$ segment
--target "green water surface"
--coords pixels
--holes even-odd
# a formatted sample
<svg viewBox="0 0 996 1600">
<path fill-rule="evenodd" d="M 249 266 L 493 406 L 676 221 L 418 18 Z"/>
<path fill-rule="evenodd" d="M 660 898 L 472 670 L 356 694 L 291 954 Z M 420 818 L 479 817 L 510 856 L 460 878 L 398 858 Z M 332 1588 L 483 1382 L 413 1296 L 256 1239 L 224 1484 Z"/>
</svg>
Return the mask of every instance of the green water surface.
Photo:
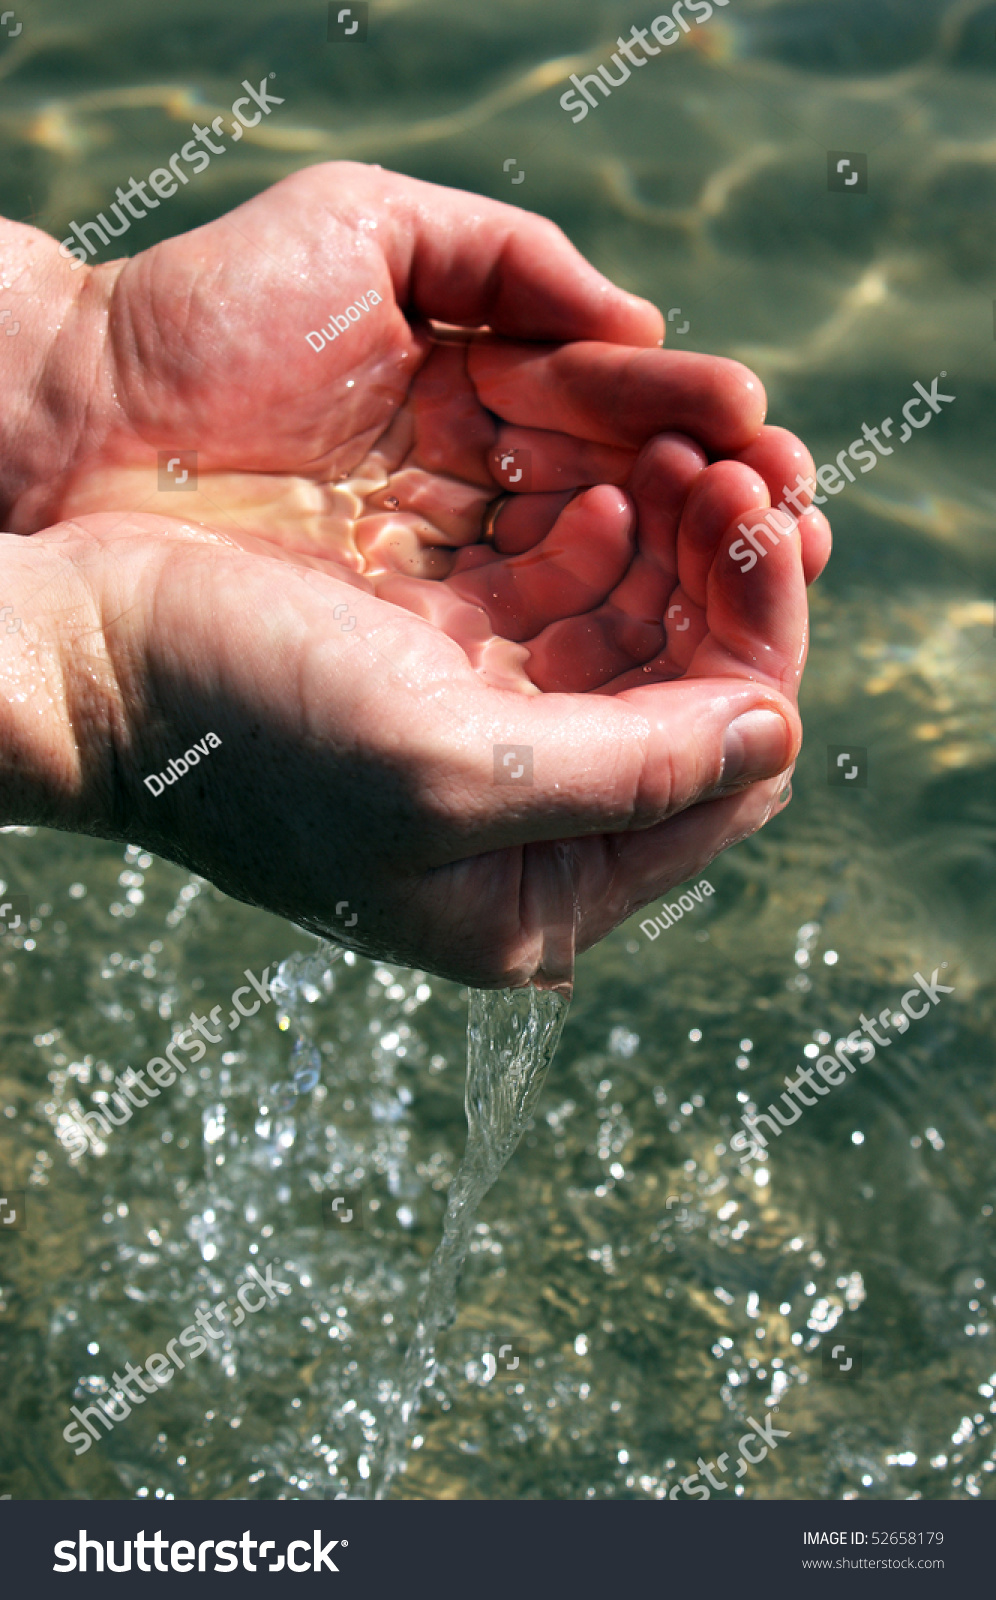
<svg viewBox="0 0 996 1600">
<path fill-rule="evenodd" d="M 128 181 L 167 159 L 195 117 L 204 122 L 271 71 L 283 100 L 266 144 L 245 142 L 129 233 L 130 252 L 209 219 L 303 164 L 344 155 L 523 204 L 554 218 L 601 269 L 669 314 L 669 343 L 746 359 L 768 385 L 772 420 L 799 431 L 824 463 L 943 372 L 954 403 L 833 502 L 836 556 L 813 594 L 813 648 L 802 700 L 807 736 L 788 810 L 707 870 L 715 893 L 652 943 L 633 920 L 579 961 L 575 1001 L 531 1131 L 482 1208 L 460 1300 L 396 1495 L 423 1498 L 661 1498 L 770 1410 L 790 1437 L 724 1494 L 758 1498 L 992 1498 L 996 1292 L 994 1002 L 994 316 L 996 289 L 996 4 L 930 0 L 733 0 L 680 47 L 649 62 L 576 126 L 558 104 L 568 73 L 590 71 L 652 10 L 613 0 L 374 1 L 365 43 L 327 45 L 325 6 L 257 0 L 35 2 L 15 38 L 0 37 L 0 210 L 62 236 Z M 0 1238 L 0 1492 L 16 1497 L 316 1498 L 370 1493 L 419 1290 L 463 1143 L 465 993 L 443 981 L 347 955 L 323 986 L 318 963 L 292 1008 L 264 1007 L 108 1140 L 105 1154 L 71 1162 L 55 1133 L 67 1105 L 165 1048 L 173 1021 L 222 1005 L 242 982 L 316 942 L 134 848 L 17 828 L 0 837 L 0 878 L 33 907 L 29 930 L 0 940 L 0 1181 L 27 1194 L 27 1228 Z M 943 962 L 954 990 L 782 1135 L 765 1165 L 738 1162 L 728 1143 L 746 1102 L 767 1105 L 796 1066 L 886 1008 Z M 77 1459 L 62 1430 L 125 1360 L 139 1363 L 235 1288 L 248 1262 L 277 1263 L 286 1289 Z M 867 156 L 867 193 L 828 190 L 828 150 Z M 320 1052 L 320 1083 L 295 1096 L 287 1088 L 299 1026 Z M 828 783 L 828 746 L 866 751 L 865 786 Z M 322 1189 L 361 1195 L 362 1225 L 322 1225 Z M 522 1347 L 521 1377 L 488 1380 L 483 1356 L 503 1339 Z M 860 1378 L 823 1374 L 824 1349 L 842 1341 L 861 1359 Z"/>
</svg>

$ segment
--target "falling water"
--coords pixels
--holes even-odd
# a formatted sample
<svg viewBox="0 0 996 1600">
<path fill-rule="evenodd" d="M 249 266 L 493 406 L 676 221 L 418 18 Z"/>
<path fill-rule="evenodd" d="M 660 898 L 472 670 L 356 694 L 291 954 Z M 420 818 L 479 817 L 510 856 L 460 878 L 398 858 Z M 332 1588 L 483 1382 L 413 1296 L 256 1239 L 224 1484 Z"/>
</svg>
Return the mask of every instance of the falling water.
<svg viewBox="0 0 996 1600">
<path fill-rule="evenodd" d="M 418 1307 L 415 1331 L 405 1356 L 398 1402 L 386 1441 L 383 1474 L 374 1498 L 383 1498 L 404 1462 L 408 1427 L 419 1407 L 422 1388 L 433 1376 L 436 1340 L 455 1318 L 457 1285 L 468 1250 L 477 1209 L 514 1152 L 534 1108 L 561 1033 L 570 1000 L 561 992 L 531 988 L 515 990 L 471 991 L 468 1020 L 468 1058 L 465 1103 L 469 1132 L 464 1156 L 449 1192 L 442 1237 L 430 1264 L 427 1283 Z"/>
<path fill-rule="evenodd" d="M 568 845 L 535 846 L 543 854 L 546 939 L 542 981 L 548 985 L 496 991 L 470 990 L 468 1017 L 465 1107 L 469 1132 L 464 1156 L 449 1191 L 442 1237 L 429 1266 L 427 1282 L 416 1311 L 416 1326 L 404 1359 L 399 1392 L 386 1438 L 381 1477 L 373 1498 L 384 1499 L 396 1474 L 404 1468 L 407 1437 L 424 1388 L 434 1375 L 436 1339 L 455 1320 L 458 1282 L 467 1254 L 478 1207 L 512 1156 L 533 1113 L 562 1032 L 573 988 L 574 937 L 577 920 L 576 862 Z"/>
<path fill-rule="evenodd" d="M 293 1030 L 295 1035 L 288 1069 L 289 1079 L 272 1084 L 264 1097 L 266 1103 L 284 1114 L 293 1108 L 298 1097 L 309 1094 L 320 1081 L 322 1073 L 322 1054 L 312 1036 L 312 1023 L 307 1010 L 324 994 L 329 995 L 334 988 L 332 966 L 344 953 L 343 947 L 322 939 L 317 951 L 307 955 L 295 954 L 282 961 L 271 984 L 271 992 L 277 1003 L 278 1025 L 282 1031 Z"/>
</svg>

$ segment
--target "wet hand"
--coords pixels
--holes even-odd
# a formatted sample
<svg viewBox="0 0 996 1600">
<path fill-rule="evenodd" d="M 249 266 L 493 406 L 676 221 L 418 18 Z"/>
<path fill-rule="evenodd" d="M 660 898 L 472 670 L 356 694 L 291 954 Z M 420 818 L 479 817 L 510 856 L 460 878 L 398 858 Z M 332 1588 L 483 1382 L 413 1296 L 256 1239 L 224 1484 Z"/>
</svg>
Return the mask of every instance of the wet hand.
<svg viewBox="0 0 996 1600">
<path fill-rule="evenodd" d="M 804 574 L 825 560 L 826 526 L 815 512 L 750 575 L 729 560 L 729 524 L 780 492 L 779 476 L 811 465 L 796 440 L 762 427 L 764 398 L 757 380 L 733 362 L 659 350 L 660 314 L 605 283 L 547 222 L 493 203 L 342 163 L 299 174 L 217 223 L 94 274 L 91 301 L 107 319 L 85 439 L 67 440 L 65 468 L 14 496 L 11 521 L 30 532 L 47 516 L 72 520 L 40 537 L 72 562 L 83 586 L 76 610 L 109 694 L 84 735 L 73 812 L 95 831 L 137 838 L 201 871 L 230 892 L 322 931 L 335 931 L 334 906 L 348 899 L 359 946 L 480 984 L 520 982 L 563 965 L 552 841 L 573 838 L 583 946 L 759 825 L 778 803 L 781 779 L 799 744 L 795 694 L 805 648 Z M 212 729 L 228 754 L 152 801 L 140 779 Z M 333 295 L 367 298 L 367 313 L 317 352 L 305 337 Z M 158 490 L 154 456 L 181 447 L 198 451 L 197 491 Z M 480 542 L 487 509 L 505 486 L 514 492 L 493 518 L 493 545 Z M 495 746 L 530 755 L 501 770 Z M 528 463 L 529 480 L 512 482 L 507 460 Z M 79 675 L 61 646 L 61 671 Z"/>
</svg>

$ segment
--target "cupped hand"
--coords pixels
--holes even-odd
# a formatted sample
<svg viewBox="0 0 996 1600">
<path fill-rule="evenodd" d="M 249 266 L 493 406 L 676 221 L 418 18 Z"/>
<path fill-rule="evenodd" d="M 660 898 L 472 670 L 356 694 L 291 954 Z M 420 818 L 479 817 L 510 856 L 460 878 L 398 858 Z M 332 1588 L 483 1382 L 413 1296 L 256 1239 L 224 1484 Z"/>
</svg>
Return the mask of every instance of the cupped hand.
<svg viewBox="0 0 996 1600">
<path fill-rule="evenodd" d="M 297 174 L 222 220 L 87 276 L 49 365 L 89 359 L 88 402 L 81 427 L 50 448 L 50 470 L 13 482 L 9 525 L 59 547 L 78 571 L 110 690 L 80 767 L 85 826 L 145 841 L 242 897 L 375 952 L 485 985 L 561 976 L 567 962 L 562 864 L 552 841 L 570 839 L 581 948 L 761 824 L 777 805 L 782 779 L 799 746 L 795 694 L 805 652 L 805 582 L 826 560 L 827 524 L 812 510 L 747 574 L 728 555 L 738 521 L 764 510 L 812 459 L 792 437 L 764 427 L 760 384 L 735 362 L 659 350 L 660 314 L 607 284 L 548 223 L 508 207 L 346 163 Z M 153 800 L 141 780 L 211 730 L 224 741 L 211 760 Z M 196 453 L 197 489 L 160 486 L 160 453 Z M 480 542 L 490 505 L 493 546 Z"/>
<path fill-rule="evenodd" d="M 576 890 L 578 948 L 593 943 L 646 901 L 699 871 L 717 852 L 754 831 L 776 808 L 800 740 L 795 695 L 805 643 L 805 602 L 798 533 L 789 535 L 749 574 L 741 574 L 719 541 L 705 589 L 708 629 L 681 679 L 602 694 L 524 693 L 487 685 L 456 642 L 430 622 L 247 536 L 240 541 L 154 516 L 99 514 L 39 534 L 37 546 L 75 576 L 72 600 L 59 596 L 59 698 L 69 705 L 79 793 L 67 825 L 139 843 L 208 877 L 227 892 L 378 955 L 484 987 L 563 979 L 569 967 L 574 908 L 557 841 L 568 840 Z M 209 733 L 219 740 L 172 783 L 169 762 L 204 744 Z M 167 787 L 142 781 L 163 772 Z M 37 662 L 23 669 L 35 683 Z"/>
</svg>

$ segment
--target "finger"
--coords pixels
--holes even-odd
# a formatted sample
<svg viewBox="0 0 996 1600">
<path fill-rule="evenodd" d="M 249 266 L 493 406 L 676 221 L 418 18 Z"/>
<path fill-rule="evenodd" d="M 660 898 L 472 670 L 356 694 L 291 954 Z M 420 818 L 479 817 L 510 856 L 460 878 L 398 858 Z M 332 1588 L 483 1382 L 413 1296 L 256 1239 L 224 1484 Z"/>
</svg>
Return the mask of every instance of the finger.
<svg viewBox="0 0 996 1600">
<path fill-rule="evenodd" d="M 533 842 L 514 850 L 494 851 L 461 860 L 424 874 L 406 901 L 406 934 L 411 956 L 445 976 L 483 988 L 520 986 L 529 982 L 552 983 L 573 977 L 573 953 L 590 947 L 651 900 L 700 873 L 722 851 L 748 837 L 782 810 L 790 799 L 790 771 L 728 798 L 695 806 L 654 827 L 635 832 L 547 844 Z M 454 929 L 454 907 L 473 907 Z"/>
<path fill-rule="evenodd" d="M 760 380 L 738 362 L 687 352 L 622 348 L 582 341 L 558 348 L 480 340 L 467 349 L 468 372 L 483 403 L 510 424 L 555 429 L 569 435 L 622 448 L 639 448 L 654 434 L 676 430 L 690 435 L 713 453 L 744 449 L 755 439 L 764 421 L 766 398 Z"/>
<path fill-rule="evenodd" d="M 755 471 L 767 485 L 772 505 L 779 505 L 784 500 L 789 511 L 798 516 L 803 508 L 812 502 L 812 491 L 805 487 L 806 478 L 812 480 L 815 468 L 811 454 L 797 437 L 784 428 L 770 425 L 762 428 L 754 441 L 744 449 L 736 452 L 734 458 Z M 799 504 L 794 507 L 789 495 L 798 496 Z"/>
<path fill-rule="evenodd" d="M 671 594 L 663 626 L 657 617 L 638 618 L 618 611 L 611 599 L 585 616 L 568 618 L 550 625 L 534 640 L 529 641 L 528 675 L 533 683 L 544 692 L 599 692 L 617 694 L 623 690 L 671 681 L 682 674 L 708 630 L 704 613 L 687 602 L 680 588 Z"/>
<path fill-rule="evenodd" d="M 686 671 L 692 660 L 699 645 L 708 632 L 708 620 L 705 612 L 694 604 L 680 584 L 671 594 L 665 617 L 666 640 L 665 659 L 669 667 L 682 673 Z"/>
<path fill-rule="evenodd" d="M 700 613 L 691 633 L 691 608 L 667 621 L 664 613 L 676 596 L 676 533 L 686 495 L 707 462 L 702 450 L 682 435 L 660 435 L 643 448 L 627 486 L 638 512 L 638 551 L 628 571 L 603 604 L 587 615 L 555 622 L 531 643 L 529 674 L 543 691 L 581 692 L 599 688 L 634 668 L 626 687 L 649 681 L 634 670 L 661 655 L 674 627 L 688 650 L 667 660 L 650 681 L 671 678 L 690 656 L 704 629 Z"/>
<path fill-rule="evenodd" d="M 733 460 L 711 464 L 691 488 L 683 513 L 678 538 L 678 570 L 688 594 L 700 605 L 704 605 L 708 577 L 720 543 L 734 519 L 741 538 L 759 538 L 772 539 L 771 528 L 780 529 L 794 513 L 778 509 L 772 513 L 773 522 L 769 522 L 770 494 L 764 480 L 753 468 Z M 809 507 L 798 520 L 805 584 L 811 584 L 823 571 L 831 553 L 832 539 L 829 522 L 816 507 Z"/>
<path fill-rule="evenodd" d="M 705 608 L 708 580 L 721 541 L 732 524 L 739 518 L 750 524 L 757 520 L 754 512 L 764 515 L 770 507 L 769 492 L 760 474 L 748 466 L 732 461 L 721 461 L 708 466 L 691 486 L 682 513 L 677 543 L 677 570 L 686 593 L 700 607 Z"/>
<path fill-rule="evenodd" d="M 553 622 L 529 642 L 528 675 L 537 688 L 546 693 L 585 693 L 597 690 L 628 672 L 627 687 L 639 682 L 641 669 L 632 667 L 634 659 L 658 653 L 663 631 L 658 620 L 649 616 L 642 628 L 619 614 L 609 602 L 587 615 L 575 616 Z"/>
<path fill-rule="evenodd" d="M 631 503 L 622 491 L 607 485 L 591 488 L 570 501 L 545 539 L 526 553 L 453 574 L 448 585 L 463 598 L 482 607 L 496 632 L 511 640 L 530 640 L 554 619 L 587 611 L 600 602 L 618 581 L 632 560 L 634 512 Z"/>
<path fill-rule="evenodd" d="M 708 459 L 695 442 L 680 434 L 665 434 L 655 437 L 639 453 L 625 486 L 637 509 L 639 550 L 632 583 L 634 591 L 641 590 L 646 575 L 639 565 L 641 558 L 667 575 L 672 584 L 677 570 L 675 547 L 680 514 L 689 490 L 705 467 Z M 513 496 L 502 508 L 493 522 L 495 548 L 511 554 L 531 547 L 550 530 L 557 516 L 572 496 L 570 490 L 560 495 Z M 606 451 L 601 458 L 606 466 L 611 466 L 611 453 Z M 617 603 L 622 610 L 629 609 L 617 590 Z M 647 608 L 641 603 L 638 609 L 642 614 Z"/>
<path fill-rule="evenodd" d="M 600 841 L 588 840 L 576 845 L 576 874 L 579 914 L 576 944 L 579 952 L 592 946 L 636 911 L 703 872 L 718 855 L 752 835 L 786 808 L 791 798 L 791 768 L 786 772 L 755 784 L 737 794 L 691 807 L 653 828 Z"/>
<path fill-rule="evenodd" d="M 806 585 L 812 584 L 823 572 L 829 560 L 832 549 L 832 533 L 829 521 L 817 507 L 810 507 L 799 520 L 799 527 L 802 544 L 802 556 Z"/>
<path fill-rule="evenodd" d="M 432 473 L 441 473 L 490 488 L 493 480 L 488 465 L 488 455 L 498 434 L 495 422 L 480 401 L 466 371 L 466 346 L 436 342 L 411 384 L 411 406 L 414 413 L 414 446 L 410 463 Z"/>
<path fill-rule="evenodd" d="M 557 492 L 602 484 L 624 484 L 632 471 L 636 457 L 634 451 L 617 449 L 547 430 L 500 427 L 496 444 L 489 452 L 488 463 L 496 484 L 511 492 Z"/>
<path fill-rule="evenodd" d="M 811 505 L 814 464 L 811 454 L 795 435 L 779 427 L 765 426 L 752 445 L 736 454 L 735 459 L 757 472 L 768 488 L 771 504 L 799 517 L 803 563 L 807 584 L 811 584 L 824 571 L 832 546 L 830 525 L 825 516 Z"/>
<path fill-rule="evenodd" d="M 642 449 L 626 486 L 637 507 L 640 552 L 674 583 L 678 572 L 677 537 L 682 513 L 690 493 L 709 463 L 699 444 L 679 433 L 664 433 L 653 438 Z"/>
<path fill-rule="evenodd" d="M 583 837 L 593 833 L 621 833 L 649 827 L 688 806 L 785 770 L 797 753 L 802 733 L 795 704 L 775 688 L 738 678 L 716 680 L 684 679 L 668 684 L 631 690 L 620 696 L 543 694 L 528 696 L 487 694 L 464 703 L 457 731 L 446 721 L 449 777 L 438 802 L 446 818 L 442 828 L 426 832 L 425 868 L 485 851 L 546 839 Z M 528 779 L 505 782 L 495 766 L 495 750 L 525 752 Z M 451 790 L 459 794 L 460 804 L 448 805 L 445 796 Z M 453 764 L 461 776 L 454 785 Z"/>
<path fill-rule="evenodd" d="M 647 302 L 616 287 L 582 257 L 554 223 L 515 206 L 345 161 L 320 168 L 323 190 L 334 197 L 338 213 L 354 209 L 364 217 L 379 195 L 386 215 L 380 234 L 400 305 L 416 307 L 420 315 L 467 327 L 488 326 L 504 336 L 555 341 L 587 339 L 655 347 L 663 340 L 664 324 L 660 312 Z"/>
<path fill-rule="evenodd" d="M 651 900 L 701 872 L 721 850 L 749 836 L 789 803 L 784 775 L 729 799 L 693 808 L 656 827 L 637 833 L 523 847 L 466 859 L 424 875 L 410 898 L 408 939 L 417 958 L 445 976 L 483 988 L 516 987 L 531 982 L 547 985 L 573 980 L 573 952 L 589 948 Z M 453 906 L 472 906 L 475 914 L 460 922 L 457 939 L 453 934 Z"/>
<path fill-rule="evenodd" d="M 518 554 L 533 548 L 550 532 L 561 513 L 575 496 L 574 490 L 561 493 L 512 495 L 501 507 L 492 520 L 493 543 L 495 550 L 507 555 Z"/>
<path fill-rule="evenodd" d="M 770 512 L 772 522 L 756 524 L 766 537 L 755 535 L 759 550 L 738 534 L 745 523 L 735 524 L 724 538 L 708 579 L 707 613 L 709 630 L 688 668 L 690 678 L 736 675 L 776 685 L 787 695 L 795 694 L 804 663 L 808 636 L 808 611 L 798 528 L 793 519 L 784 513 Z"/>
<path fill-rule="evenodd" d="M 767 534 L 770 545 L 758 539 L 762 556 L 742 538 L 735 537 L 746 524 L 735 524 L 722 539 L 708 578 L 705 615 L 691 604 L 689 629 L 670 633 L 667 649 L 639 672 L 631 671 L 605 685 L 606 695 L 637 689 L 643 676 L 652 682 L 669 679 L 676 668 L 684 671 L 683 683 L 735 676 L 776 687 L 784 694 L 794 699 L 805 660 L 808 638 L 808 614 L 798 528 L 790 517 L 773 512 L 779 532 L 765 522 L 756 525 Z"/>
<path fill-rule="evenodd" d="M 707 636 L 709 629 L 705 611 L 693 603 L 680 585 L 670 593 L 664 624 L 664 637 L 660 649 L 640 667 L 627 666 L 604 681 L 599 687 L 602 693 L 616 695 L 623 691 L 671 681 L 687 672 L 699 646 Z M 532 660 L 528 669 L 532 678 Z"/>
</svg>

